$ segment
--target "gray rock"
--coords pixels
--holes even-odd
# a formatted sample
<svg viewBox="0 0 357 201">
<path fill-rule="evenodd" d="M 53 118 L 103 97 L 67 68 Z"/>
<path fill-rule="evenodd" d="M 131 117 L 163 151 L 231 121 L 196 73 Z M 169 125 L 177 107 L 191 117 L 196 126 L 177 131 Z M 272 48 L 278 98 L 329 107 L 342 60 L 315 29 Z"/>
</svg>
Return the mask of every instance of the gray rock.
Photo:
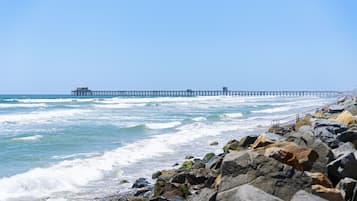
<svg viewBox="0 0 357 201">
<path fill-rule="evenodd" d="M 344 106 L 340 105 L 330 105 L 328 109 L 329 113 L 339 113 L 343 111 L 344 110 Z"/>
<path fill-rule="evenodd" d="M 324 119 L 317 119 L 313 121 L 312 124 L 314 128 L 315 129 L 321 127 L 328 127 L 330 131 L 331 131 L 335 134 L 341 132 L 342 132 L 348 129 L 348 127 L 342 123 L 335 121 L 331 121 Z"/>
<path fill-rule="evenodd" d="M 245 184 L 229 190 L 222 192 L 218 193 L 217 196 L 216 200 L 219 201 L 258 201 L 262 200 L 267 201 L 284 201 L 279 198 L 269 194 L 260 189 L 248 184 Z"/>
<path fill-rule="evenodd" d="M 217 170 L 221 167 L 221 164 L 223 160 L 223 156 L 215 156 L 213 157 L 207 162 L 205 167 L 208 169 Z"/>
<path fill-rule="evenodd" d="M 343 196 L 346 201 L 356 201 L 357 199 L 357 180 L 350 178 L 345 178 L 341 180 L 340 181 L 336 187 L 341 190 L 341 192 Z"/>
<path fill-rule="evenodd" d="M 152 179 L 156 179 L 161 175 L 161 171 L 158 171 L 152 174 Z"/>
<path fill-rule="evenodd" d="M 217 141 L 213 141 L 215 142 L 212 142 L 208 145 L 212 146 L 215 146 L 219 144 Z"/>
<path fill-rule="evenodd" d="M 347 153 L 349 153 L 355 151 L 355 148 L 353 144 L 349 142 L 345 142 L 347 143 L 344 143 L 337 148 L 336 149 L 332 149 L 332 151 L 335 159 L 336 158 L 337 158 Z"/>
<path fill-rule="evenodd" d="M 217 192 L 216 190 L 208 188 L 203 188 L 196 194 L 192 195 L 187 198 L 187 201 L 214 201 L 216 200 Z"/>
<path fill-rule="evenodd" d="M 304 132 L 302 132 L 299 128 L 299 132 L 292 132 L 286 135 L 286 141 L 293 142 L 299 145 L 304 147 L 308 147 L 313 149 L 317 152 L 318 156 L 317 160 L 313 163 L 311 171 L 316 172 L 321 172 L 325 173 L 327 172 L 326 167 L 326 165 L 334 159 L 333 155 L 330 148 L 324 143 L 320 140 L 313 137 L 313 133 L 311 132 L 310 128 L 312 127 L 308 126 L 307 127 L 304 126 L 300 128 L 305 127 Z M 310 129 L 307 128 L 309 127 Z"/>
<path fill-rule="evenodd" d="M 327 165 L 328 175 L 331 180 L 333 184 L 337 184 L 342 178 L 347 177 L 355 179 L 357 179 L 357 151 L 347 153 L 341 156 Z"/>
<path fill-rule="evenodd" d="M 292 198 L 291 201 L 328 201 L 320 197 L 307 192 L 303 190 L 301 190 L 296 193 L 295 194 Z"/>
<path fill-rule="evenodd" d="M 338 141 L 346 142 L 350 142 L 354 143 L 357 142 L 357 128 L 352 128 L 348 129 L 348 130 L 341 133 L 337 135 L 336 139 L 340 140 Z"/>
<path fill-rule="evenodd" d="M 208 153 L 203 157 L 202 161 L 205 163 L 206 163 L 214 157 L 216 155 L 213 153 Z"/>
<path fill-rule="evenodd" d="M 140 188 L 147 187 L 151 186 L 150 182 L 149 182 L 144 178 L 140 178 L 136 180 L 133 185 L 132 188 Z"/>
<path fill-rule="evenodd" d="M 335 130 L 331 130 L 331 128 L 337 128 L 335 127 L 317 127 L 314 131 L 314 135 L 329 146 L 329 147 L 333 148 L 337 148 L 341 143 L 340 141 L 336 139 L 336 137 Z"/>
<path fill-rule="evenodd" d="M 357 115 L 357 105 L 356 104 L 352 104 L 348 106 L 347 106 L 345 110 L 349 111 L 352 115 Z"/>
<path fill-rule="evenodd" d="M 250 184 L 268 193 L 278 197 L 284 200 L 289 200 L 295 192 L 302 189 L 311 192 L 312 179 L 303 172 L 297 171 L 292 167 L 281 163 L 273 159 L 252 151 L 246 150 L 240 152 L 227 154 L 223 161 L 221 169 L 222 177 L 218 192 L 221 193 L 237 187 L 244 184 Z"/>
</svg>

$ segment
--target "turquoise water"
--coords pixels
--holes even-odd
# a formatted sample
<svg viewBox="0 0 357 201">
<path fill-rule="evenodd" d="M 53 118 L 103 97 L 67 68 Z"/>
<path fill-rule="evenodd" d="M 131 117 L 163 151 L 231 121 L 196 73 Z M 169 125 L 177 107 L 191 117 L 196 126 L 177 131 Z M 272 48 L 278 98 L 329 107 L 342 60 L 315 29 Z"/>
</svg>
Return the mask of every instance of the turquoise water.
<svg viewBox="0 0 357 201">
<path fill-rule="evenodd" d="M 176 162 L 182 161 L 183 156 L 190 154 L 200 156 L 209 151 L 219 152 L 223 143 L 232 138 L 239 138 L 245 135 L 253 133 L 257 134 L 266 129 L 274 119 L 293 119 L 297 113 L 314 109 L 333 100 L 314 97 L 213 97 L 127 98 L 94 97 L 82 98 L 66 96 L 34 96 L 30 95 L 16 96 L 0 96 L 0 198 L 7 200 L 36 200 L 40 198 L 49 198 L 55 200 L 88 200 L 126 190 L 130 185 L 117 185 L 123 179 L 134 180 L 140 176 L 150 177 L 151 173 L 159 169 L 169 167 Z M 221 142 L 217 148 L 207 145 L 213 140 Z"/>
</svg>

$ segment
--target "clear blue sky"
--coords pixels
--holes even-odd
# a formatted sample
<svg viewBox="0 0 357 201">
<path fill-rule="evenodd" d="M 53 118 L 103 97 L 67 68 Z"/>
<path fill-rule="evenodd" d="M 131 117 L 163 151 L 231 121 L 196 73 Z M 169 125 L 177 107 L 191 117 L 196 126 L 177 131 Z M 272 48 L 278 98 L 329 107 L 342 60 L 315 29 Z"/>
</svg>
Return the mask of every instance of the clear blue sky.
<svg viewBox="0 0 357 201">
<path fill-rule="evenodd" d="M 122 1 L 58 0 L 29 1 L 23 0 L 1 0 L 0 5 L 0 93 L 67 93 L 76 86 L 84 84 L 94 89 L 216 89 L 227 86 L 231 89 L 268 89 L 272 90 L 287 89 L 349 89 L 357 87 L 357 0 L 301 0 L 297 1 L 277 0 L 268 1 L 262 0 L 231 1 L 187 0 L 172 1 L 164 0 L 126 0 Z"/>
</svg>

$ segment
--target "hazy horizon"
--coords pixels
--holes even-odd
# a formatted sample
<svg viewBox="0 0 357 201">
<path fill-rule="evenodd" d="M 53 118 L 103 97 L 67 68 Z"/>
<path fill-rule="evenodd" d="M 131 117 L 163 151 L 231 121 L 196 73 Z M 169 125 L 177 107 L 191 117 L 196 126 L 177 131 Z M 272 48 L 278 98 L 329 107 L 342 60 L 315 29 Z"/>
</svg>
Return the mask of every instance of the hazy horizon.
<svg viewBox="0 0 357 201">
<path fill-rule="evenodd" d="M 182 1 L 178 2 L 158 1 L 100 1 L 66 1 L 0 1 L 0 68 L 1 72 L 0 87 L 0 94 L 68 94 L 79 85 L 85 85 L 92 89 L 123 90 L 135 89 L 140 90 L 190 89 L 220 89 L 223 85 L 235 90 L 350 90 L 357 87 L 355 80 L 357 69 L 357 2 L 351 0 L 345 1 L 307 1 L 289 2 L 280 0 L 272 1 L 226 1 L 222 2 L 208 1 Z"/>
</svg>

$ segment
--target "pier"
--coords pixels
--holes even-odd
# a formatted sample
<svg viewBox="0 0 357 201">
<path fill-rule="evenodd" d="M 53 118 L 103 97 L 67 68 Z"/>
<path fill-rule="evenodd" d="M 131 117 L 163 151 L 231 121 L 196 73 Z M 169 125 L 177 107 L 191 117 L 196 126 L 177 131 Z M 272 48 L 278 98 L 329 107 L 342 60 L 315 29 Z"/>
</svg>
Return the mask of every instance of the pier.
<svg viewBox="0 0 357 201">
<path fill-rule="evenodd" d="M 228 90 L 227 86 L 220 90 L 194 90 L 190 89 L 184 90 L 91 90 L 87 87 L 78 87 L 77 89 L 72 91 L 71 94 L 73 96 L 103 96 L 112 97 L 116 96 L 131 97 L 183 97 L 206 96 L 309 96 L 330 97 L 342 95 L 342 92 L 336 91 L 259 91 L 237 90 Z"/>
</svg>

